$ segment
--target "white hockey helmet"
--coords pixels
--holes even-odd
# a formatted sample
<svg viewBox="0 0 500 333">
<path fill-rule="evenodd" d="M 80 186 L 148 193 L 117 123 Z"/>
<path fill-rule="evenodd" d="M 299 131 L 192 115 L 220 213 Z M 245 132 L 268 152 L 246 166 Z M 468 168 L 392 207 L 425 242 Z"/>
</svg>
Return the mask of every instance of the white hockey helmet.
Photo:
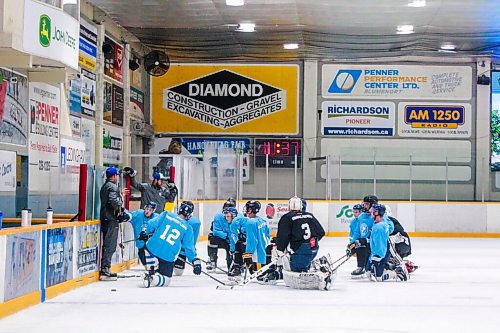
<svg viewBox="0 0 500 333">
<path fill-rule="evenodd" d="M 289 210 L 292 211 L 302 211 L 302 201 L 299 197 L 295 196 L 289 199 Z"/>
<path fill-rule="evenodd" d="M 386 214 L 389 216 L 390 216 L 394 215 L 392 214 L 392 210 L 389 205 L 385 205 L 386 210 Z"/>
</svg>

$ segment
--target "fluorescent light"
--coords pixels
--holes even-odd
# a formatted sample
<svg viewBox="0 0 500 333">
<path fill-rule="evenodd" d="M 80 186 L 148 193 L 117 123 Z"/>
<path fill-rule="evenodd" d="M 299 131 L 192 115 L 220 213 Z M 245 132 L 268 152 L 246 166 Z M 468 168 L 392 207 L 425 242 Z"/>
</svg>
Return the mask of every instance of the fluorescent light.
<svg viewBox="0 0 500 333">
<path fill-rule="evenodd" d="M 243 6 L 244 4 L 244 0 L 226 0 L 226 5 L 229 6 Z"/>
<path fill-rule="evenodd" d="M 408 3 L 409 8 L 410 7 L 425 7 L 426 5 L 426 1 L 424 0 L 413 0 Z"/>
<path fill-rule="evenodd" d="M 398 25 L 397 28 L 397 34 L 410 34 L 414 33 L 414 26 L 412 25 Z"/>
<path fill-rule="evenodd" d="M 296 43 L 287 43 L 283 45 L 283 48 L 289 50 L 298 49 L 299 47 L 300 46 Z"/>
<path fill-rule="evenodd" d="M 444 50 L 451 51 L 456 49 L 456 46 L 452 44 L 448 44 L 450 43 L 441 45 L 441 49 Z"/>
<path fill-rule="evenodd" d="M 253 23 L 241 23 L 237 26 L 239 27 L 235 30 L 242 32 L 254 32 L 255 30 L 255 24 Z"/>
</svg>

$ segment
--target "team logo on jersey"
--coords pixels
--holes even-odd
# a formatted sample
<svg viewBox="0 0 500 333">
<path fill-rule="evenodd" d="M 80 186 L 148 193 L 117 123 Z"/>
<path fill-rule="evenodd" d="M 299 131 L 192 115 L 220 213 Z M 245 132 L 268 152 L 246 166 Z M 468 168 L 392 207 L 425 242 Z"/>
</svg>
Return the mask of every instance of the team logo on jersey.
<svg viewBox="0 0 500 333">
<path fill-rule="evenodd" d="M 225 69 L 215 73 L 189 81 L 173 87 L 168 88 L 163 91 L 163 107 L 185 116 L 222 129 L 227 129 L 286 109 L 286 91 Z"/>
<path fill-rule="evenodd" d="M 344 70 L 340 69 L 337 73 L 333 81 L 328 90 L 329 93 L 351 93 L 359 78 L 361 76 L 362 70 Z"/>
</svg>

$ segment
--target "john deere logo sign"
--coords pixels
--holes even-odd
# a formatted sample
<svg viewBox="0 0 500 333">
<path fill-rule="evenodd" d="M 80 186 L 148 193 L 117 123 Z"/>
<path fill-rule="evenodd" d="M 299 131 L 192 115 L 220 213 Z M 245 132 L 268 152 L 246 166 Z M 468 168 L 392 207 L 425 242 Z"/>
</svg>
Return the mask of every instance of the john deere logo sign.
<svg viewBox="0 0 500 333">
<path fill-rule="evenodd" d="M 39 40 L 40 44 L 44 47 L 46 47 L 50 46 L 51 38 L 51 20 L 49 16 L 45 15 L 41 15 L 40 17 L 39 26 Z"/>
<path fill-rule="evenodd" d="M 163 90 L 163 107 L 183 115 L 222 129 L 227 129 L 286 109 L 286 91 L 263 83 L 228 70 L 222 70 L 218 72 Z"/>
</svg>

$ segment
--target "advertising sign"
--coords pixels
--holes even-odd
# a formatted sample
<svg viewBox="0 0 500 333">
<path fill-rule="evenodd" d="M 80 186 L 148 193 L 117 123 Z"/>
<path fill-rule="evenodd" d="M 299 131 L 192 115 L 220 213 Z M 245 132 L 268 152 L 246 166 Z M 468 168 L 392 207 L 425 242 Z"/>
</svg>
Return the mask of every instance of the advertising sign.
<svg viewBox="0 0 500 333">
<path fill-rule="evenodd" d="M 156 132 L 181 133 L 216 133 L 247 134 L 298 134 L 298 105 L 299 65 L 254 65 L 250 64 L 240 65 L 214 64 L 215 65 L 178 64 L 172 66 L 165 76 L 152 78 L 152 100 L 153 122 Z"/>
<path fill-rule="evenodd" d="M 63 228 L 47 229 L 47 240 L 46 249 L 47 253 L 46 272 L 46 287 L 48 287 L 73 279 L 73 230 L 72 226 L 67 228 Z"/>
<path fill-rule="evenodd" d="M 93 120 L 82 118 L 81 121 L 81 129 L 82 127 L 81 134 L 82 140 L 85 144 L 85 161 L 90 165 L 95 165 L 95 123 Z"/>
<path fill-rule="evenodd" d="M 70 123 L 72 132 L 72 136 L 76 138 L 80 138 L 81 136 L 81 117 L 73 116 L 75 115 L 70 115 Z"/>
<path fill-rule="evenodd" d="M 79 277 L 97 271 L 98 267 L 99 233 L 100 233 L 99 224 L 79 226 L 76 229 L 76 255 L 77 259 L 75 277 Z"/>
<path fill-rule="evenodd" d="M 16 192 L 16 152 L 0 150 L 0 192 Z"/>
<path fill-rule="evenodd" d="M 60 106 L 60 89 L 44 83 L 29 82 L 29 87 L 30 129 L 28 153 L 29 159 L 29 189 L 33 191 L 46 191 L 50 189 L 51 169 L 59 169 L 59 128 Z"/>
<path fill-rule="evenodd" d="M 103 162 L 104 166 L 121 166 L 123 162 L 122 158 L 123 150 L 123 129 L 104 124 L 103 127 Z"/>
<path fill-rule="evenodd" d="M 69 105 L 70 111 L 81 113 L 81 79 L 76 79 L 74 80 L 70 80 L 69 97 Z"/>
<path fill-rule="evenodd" d="M 384 136 L 393 136 L 395 123 L 395 104 L 391 102 L 363 101 L 324 101 L 322 104 L 322 133 L 326 136 L 352 136 L 361 137 Z"/>
<path fill-rule="evenodd" d="M 131 119 L 139 121 L 144 121 L 144 93 L 137 89 L 131 86 L 130 89 L 130 115 Z"/>
<path fill-rule="evenodd" d="M 31 232 L 12 235 L 7 235 L 6 248 L 5 279 L 4 300 L 6 301 L 20 296 L 25 295 L 40 289 L 40 232 Z"/>
<path fill-rule="evenodd" d="M 60 142 L 61 162 L 60 161 L 61 169 L 61 175 L 65 175 L 64 188 L 61 188 L 61 191 L 67 193 L 78 193 L 79 186 L 80 164 L 86 164 L 85 155 L 85 143 L 79 140 L 74 140 L 66 138 L 61 138 Z"/>
<path fill-rule="evenodd" d="M 327 64 L 322 66 L 322 94 L 323 98 L 350 99 L 354 98 L 377 99 L 398 99 L 455 100 L 470 100 L 472 96 L 472 68 L 468 66 L 440 66 L 406 65 L 339 65 Z"/>
<path fill-rule="evenodd" d="M 104 91 L 103 98 L 104 105 L 103 110 L 103 120 L 111 123 L 112 121 L 113 102 L 112 85 L 111 83 L 105 81 L 103 87 Z"/>
<path fill-rule="evenodd" d="M 278 223 L 282 216 L 289 212 L 288 203 L 278 203 L 268 202 L 265 207 L 265 218 L 271 233 L 276 233 L 278 228 Z"/>
<path fill-rule="evenodd" d="M 112 123 L 116 125 L 122 126 L 123 124 L 124 110 L 124 92 L 123 88 L 114 84 L 112 86 Z"/>
<path fill-rule="evenodd" d="M 79 65 L 88 69 L 95 72 L 96 68 L 97 44 L 97 28 L 91 24 L 81 17 L 80 22 L 79 49 Z"/>
<path fill-rule="evenodd" d="M 490 161 L 491 165 L 491 171 L 500 171 L 500 71 L 491 71 L 491 104 L 490 123 L 491 157 Z"/>
<path fill-rule="evenodd" d="M 112 50 L 108 53 L 104 53 L 105 63 L 104 74 L 122 83 L 123 77 L 123 68 L 124 50 L 122 46 L 114 41 L 110 37 L 106 36 L 104 43 L 111 46 Z"/>
<path fill-rule="evenodd" d="M 27 142 L 28 124 L 29 120 L 28 113 L 28 81 L 26 77 L 10 70 L 4 68 L 0 68 L 0 143 L 4 143 L 25 146 Z"/>
<path fill-rule="evenodd" d="M 95 94 L 96 90 L 96 74 L 82 68 L 81 73 L 81 107 L 82 113 L 89 116 L 94 117 L 95 113 L 96 105 L 96 98 Z"/>
<path fill-rule="evenodd" d="M 24 19 L 23 48 L 26 53 L 31 53 L 39 56 L 58 61 L 78 71 L 79 47 L 79 38 L 80 26 L 79 21 L 68 14 L 51 6 L 32 0 L 25 0 L 24 5 Z"/>
<path fill-rule="evenodd" d="M 405 137 L 434 138 L 467 138 L 471 137 L 471 124 L 472 120 L 471 105 L 467 103 L 398 103 L 398 135 Z"/>
</svg>

